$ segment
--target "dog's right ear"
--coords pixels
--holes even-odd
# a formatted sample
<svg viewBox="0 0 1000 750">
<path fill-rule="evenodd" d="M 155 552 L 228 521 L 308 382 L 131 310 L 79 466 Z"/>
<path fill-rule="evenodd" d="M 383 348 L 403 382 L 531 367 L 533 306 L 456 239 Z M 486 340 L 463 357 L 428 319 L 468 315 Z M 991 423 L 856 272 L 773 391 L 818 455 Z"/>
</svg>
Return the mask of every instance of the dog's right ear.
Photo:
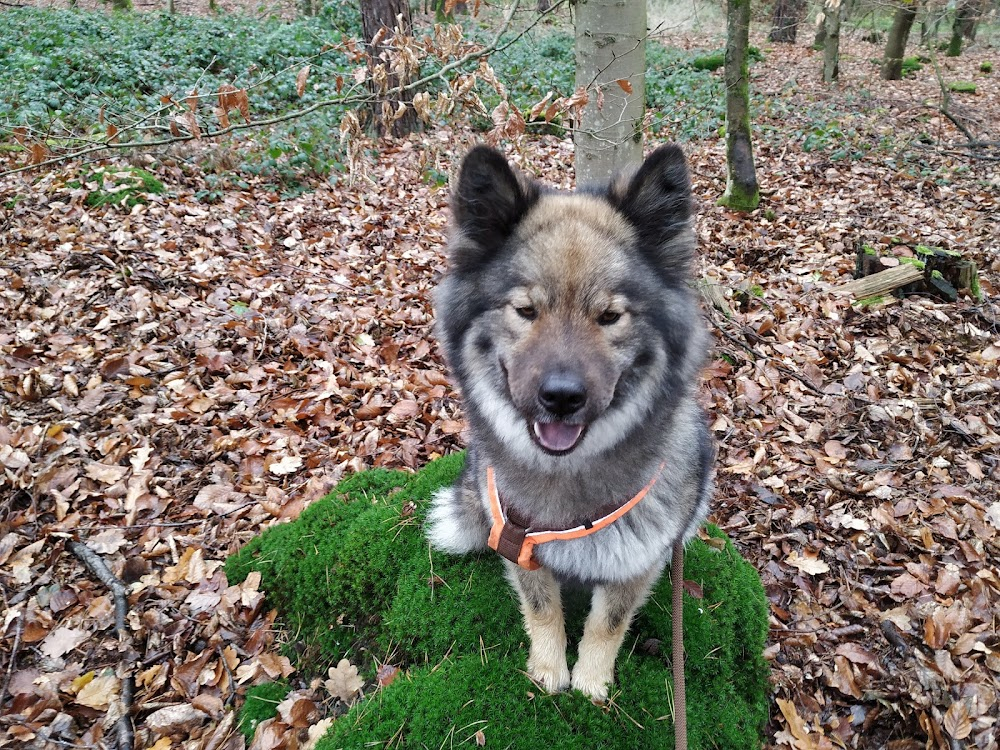
<svg viewBox="0 0 1000 750">
<path fill-rule="evenodd" d="M 538 198 L 539 190 L 535 183 L 516 174 L 500 152 L 487 146 L 477 146 L 468 153 L 463 161 L 452 199 L 453 215 L 462 237 L 487 254 L 497 249 L 512 233 L 519 222 Z M 464 254 L 469 251 L 467 243 L 457 251 Z"/>
</svg>

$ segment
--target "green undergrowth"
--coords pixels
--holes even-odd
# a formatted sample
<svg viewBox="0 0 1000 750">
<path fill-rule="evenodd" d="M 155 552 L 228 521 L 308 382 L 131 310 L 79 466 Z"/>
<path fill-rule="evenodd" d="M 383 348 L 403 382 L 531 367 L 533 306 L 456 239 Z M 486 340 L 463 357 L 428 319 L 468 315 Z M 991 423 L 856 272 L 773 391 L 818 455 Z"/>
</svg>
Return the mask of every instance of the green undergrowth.
<svg viewBox="0 0 1000 750">
<path fill-rule="evenodd" d="M 231 583 L 258 569 L 270 604 L 277 607 L 301 654 L 298 665 L 307 676 L 320 673 L 342 658 L 349 658 L 371 682 L 377 663 L 403 665 L 403 676 L 371 694 L 338 719 L 318 747 L 322 750 L 373 746 L 446 747 L 468 741 L 481 729 L 490 747 L 631 750 L 638 747 L 672 747 L 673 729 L 669 659 L 671 624 L 669 575 L 663 578 L 634 623 L 619 658 L 617 684 L 608 706 L 596 706 L 578 692 L 547 696 L 524 676 L 527 648 L 520 613 L 496 555 L 449 556 L 430 551 L 423 532 L 423 518 L 433 491 L 455 479 L 465 458 L 460 453 L 435 461 L 416 475 L 376 469 L 346 478 L 327 498 L 310 506 L 294 523 L 268 529 L 225 563 Z M 767 608 L 759 576 L 717 529 L 710 527 L 711 545 L 697 539 L 686 553 L 685 577 L 703 590 L 703 598 L 684 597 L 690 747 L 741 750 L 760 746 L 762 729 L 768 715 L 768 675 L 762 655 L 767 628 Z M 572 661 L 587 603 L 583 593 L 568 597 L 568 628 Z"/>
<path fill-rule="evenodd" d="M 257 118 L 318 101 L 334 94 L 336 74 L 346 74 L 350 68 L 343 54 L 332 53 L 315 58 L 327 43 L 335 43 L 354 29 L 356 10 L 337 10 L 345 17 L 319 17 L 287 22 L 232 15 L 211 18 L 155 13 L 113 14 L 75 10 L 20 8 L 5 10 L 0 28 L 0 90 L 5 91 L 0 104 L 0 120 L 48 130 L 58 123 L 73 130 L 97 125 L 102 105 L 104 120 L 122 126 L 134 116 L 159 109 L 163 95 L 182 101 L 193 89 L 210 94 L 225 83 L 241 87 L 254 86 L 250 93 L 251 115 Z M 300 99 L 296 91 L 296 73 L 308 61 L 313 66 L 308 89 Z"/>
<path fill-rule="evenodd" d="M 223 83 L 248 90 L 251 122 L 281 114 L 336 97 L 338 77 L 348 77 L 354 65 L 334 47 L 342 38 L 360 36 L 360 15 L 355 3 L 329 3 L 320 16 L 289 21 L 229 15 L 208 18 L 166 13 L 111 13 L 58 9 L 15 8 L 4 11 L 0 34 L 0 140 L 7 138 L 14 127 L 28 127 L 32 138 L 57 147 L 74 137 L 103 137 L 113 124 L 127 141 L 137 136 L 128 126 L 139 121 L 147 137 L 167 136 L 163 98 L 182 103 L 195 90 L 204 97 L 198 106 L 204 122 L 214 123 L 215 93 Z M 329 133 L 337 131 L 342 110 L 333 107 L 317 110 L 311 117 L 252 132 L 233 142 L 241 161 L 220 171 L 227 174 L 235 170 L 264 177 L 289 197 L 306 178 L 324 177 L 343 168 L 340 145 Z M 296 90 L 296 76 L 306 63 L 312 67 L 302 97 Z M 243 122 L 235 109 L 231 114 L 234 124 Z"/>
</svg>

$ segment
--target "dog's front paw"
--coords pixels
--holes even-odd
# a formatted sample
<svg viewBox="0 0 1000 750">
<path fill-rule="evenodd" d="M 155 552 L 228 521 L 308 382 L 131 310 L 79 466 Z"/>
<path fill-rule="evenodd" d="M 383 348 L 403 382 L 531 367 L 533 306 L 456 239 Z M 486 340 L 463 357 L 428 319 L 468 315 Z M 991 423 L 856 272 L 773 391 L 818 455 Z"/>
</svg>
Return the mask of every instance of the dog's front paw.
<svg viewBox="0 0 1000 750">
<path fill-rule="evenodd" d="M 613 674 L 589 667 L 584 663 L 578 663 L 572 672 L 572 687 L 586 695 L 594 701 L 603 702 L 607 700 L 609 687 L 613 679 Z"/>
<path fill-rule="evenodd" d="M 529 659 L 528 670 L 530 677 L 539 684 L 549 693 L 561 692 L 570 686 L 570 673 L 565 660 L 560 664 L 541 663 L 541 660 Z"/>
</svg>

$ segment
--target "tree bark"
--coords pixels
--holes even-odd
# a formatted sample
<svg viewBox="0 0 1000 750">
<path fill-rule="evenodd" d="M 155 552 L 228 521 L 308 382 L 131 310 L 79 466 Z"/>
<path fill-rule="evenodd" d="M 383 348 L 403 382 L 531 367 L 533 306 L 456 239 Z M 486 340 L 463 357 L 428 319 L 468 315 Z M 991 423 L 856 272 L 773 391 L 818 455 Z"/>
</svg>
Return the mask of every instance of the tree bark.
<svg viewBox="0 0 1000 750">
<path fill-rule="evenodd" d="M 979 16 L 980 0 L 963 0 L 956 8 L 951 37 L 947 51 L 947 56 L 954 57 L 960 56 L 964 38 L 973 38 L 975 26 Z"/>
<path fill-rule="evenodd" d="M 816 31 L 813 45 L 813 49 L 819 50 L 825 48 L 826 37 L 827 33 L 825 19 L 825 13 L 821 12 L 818 16 L 816 24 Z"/>
<path fill-rule="evenodd" d="M 786 43 L 795 44 L 798 26 L 801 13 L 804 7 L 802 0 L 776 0 L 772 20 L 772 25 L 767 41 L 778 43 Z"/>
<path fill-rule="evenodd" d="M 580 121 L 574 135 L 576 180 L 578 185 L 604 181 L 623 166 L 641 161 L 643 132 L 646 19 L 646 3 L 621 0 L 578 0 L 575 9 L 576 87 L 586 89 L 590 100 L 582 109 Z"/>
<path fill-rule="evenodd" d="M 387 99 L 381 94 L 373 74 L 379 64 L 383 65 L 386 71 L 386 82 L 389 89 L 407 83 L 389 70 L 388 56 L 392 50 L 383 41 L 377 44 L 371 44 L 378 33 L 385 28 L 385 38 L 391 36 L 393 29 L 400 23 L 402 34 L 411 34 L 412 26 L 408 0 L 360 0 L 363 30 L 368 54 L 369 84 L 374 96 L 374 101 L 370 111 L 376 132 L 381 136 L 389 134 L 401 136 L 413 131 L 417 125 L 416 113 L 410 105 L 413 97 L 408 93 Z M 390 111 L 395 112 L 401 103 L 407 105 L 405 114 L 388 125 L 383 115 L 384 102 L 388 104 Z M 401 15 L 401 22 L 396 21 Z"/>
<path fill-rule="evenodd" d="M 740 211 L 752 211 L 759 203 L 760 196 L 753 158 L 749 113 L 749 61 L 748 57 L 750 12 L 750 0 L 727 0 L 727 38 L 724 75 L 726 87 L 726 135 L 727 183 L 725 192 L 718 204 Z"/>
<path fill-rule="evenodd" d="M 839 44 L 842 15 L 842 0 L 825 0 L 824 7 L 825 18 L 824 23 L 826 31 L 824 46 L 824 63 L 823 74 L 824 82 L 831 83 L 839 77 Z"/>
<path fill-rule="evenodd" d="M 902 65 L 908 38 L 917 13 L 917 2 L 904 0 L 904 4 L 897 8 L 887 40 L 883 63 L 881 69 L 881 78 L 885 80 L 900 80 L 902 76 Z"/>
</svg>

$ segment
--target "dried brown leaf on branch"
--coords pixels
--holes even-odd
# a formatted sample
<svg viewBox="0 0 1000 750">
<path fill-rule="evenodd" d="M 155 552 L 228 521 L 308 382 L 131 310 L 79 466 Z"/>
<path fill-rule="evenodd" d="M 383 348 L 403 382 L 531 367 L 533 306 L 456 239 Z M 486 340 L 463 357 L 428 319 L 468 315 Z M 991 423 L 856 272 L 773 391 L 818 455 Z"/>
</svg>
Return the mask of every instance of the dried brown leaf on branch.
<svg viewBox="0 0 1000 750">
<path fill-rule="evenodd" d="M 304 95 L 311 67 L 310 65 L 305 65 L 298 73 L 296 77 L 296 91 L 298 96 L 301 97 Z"/>
</svg>

